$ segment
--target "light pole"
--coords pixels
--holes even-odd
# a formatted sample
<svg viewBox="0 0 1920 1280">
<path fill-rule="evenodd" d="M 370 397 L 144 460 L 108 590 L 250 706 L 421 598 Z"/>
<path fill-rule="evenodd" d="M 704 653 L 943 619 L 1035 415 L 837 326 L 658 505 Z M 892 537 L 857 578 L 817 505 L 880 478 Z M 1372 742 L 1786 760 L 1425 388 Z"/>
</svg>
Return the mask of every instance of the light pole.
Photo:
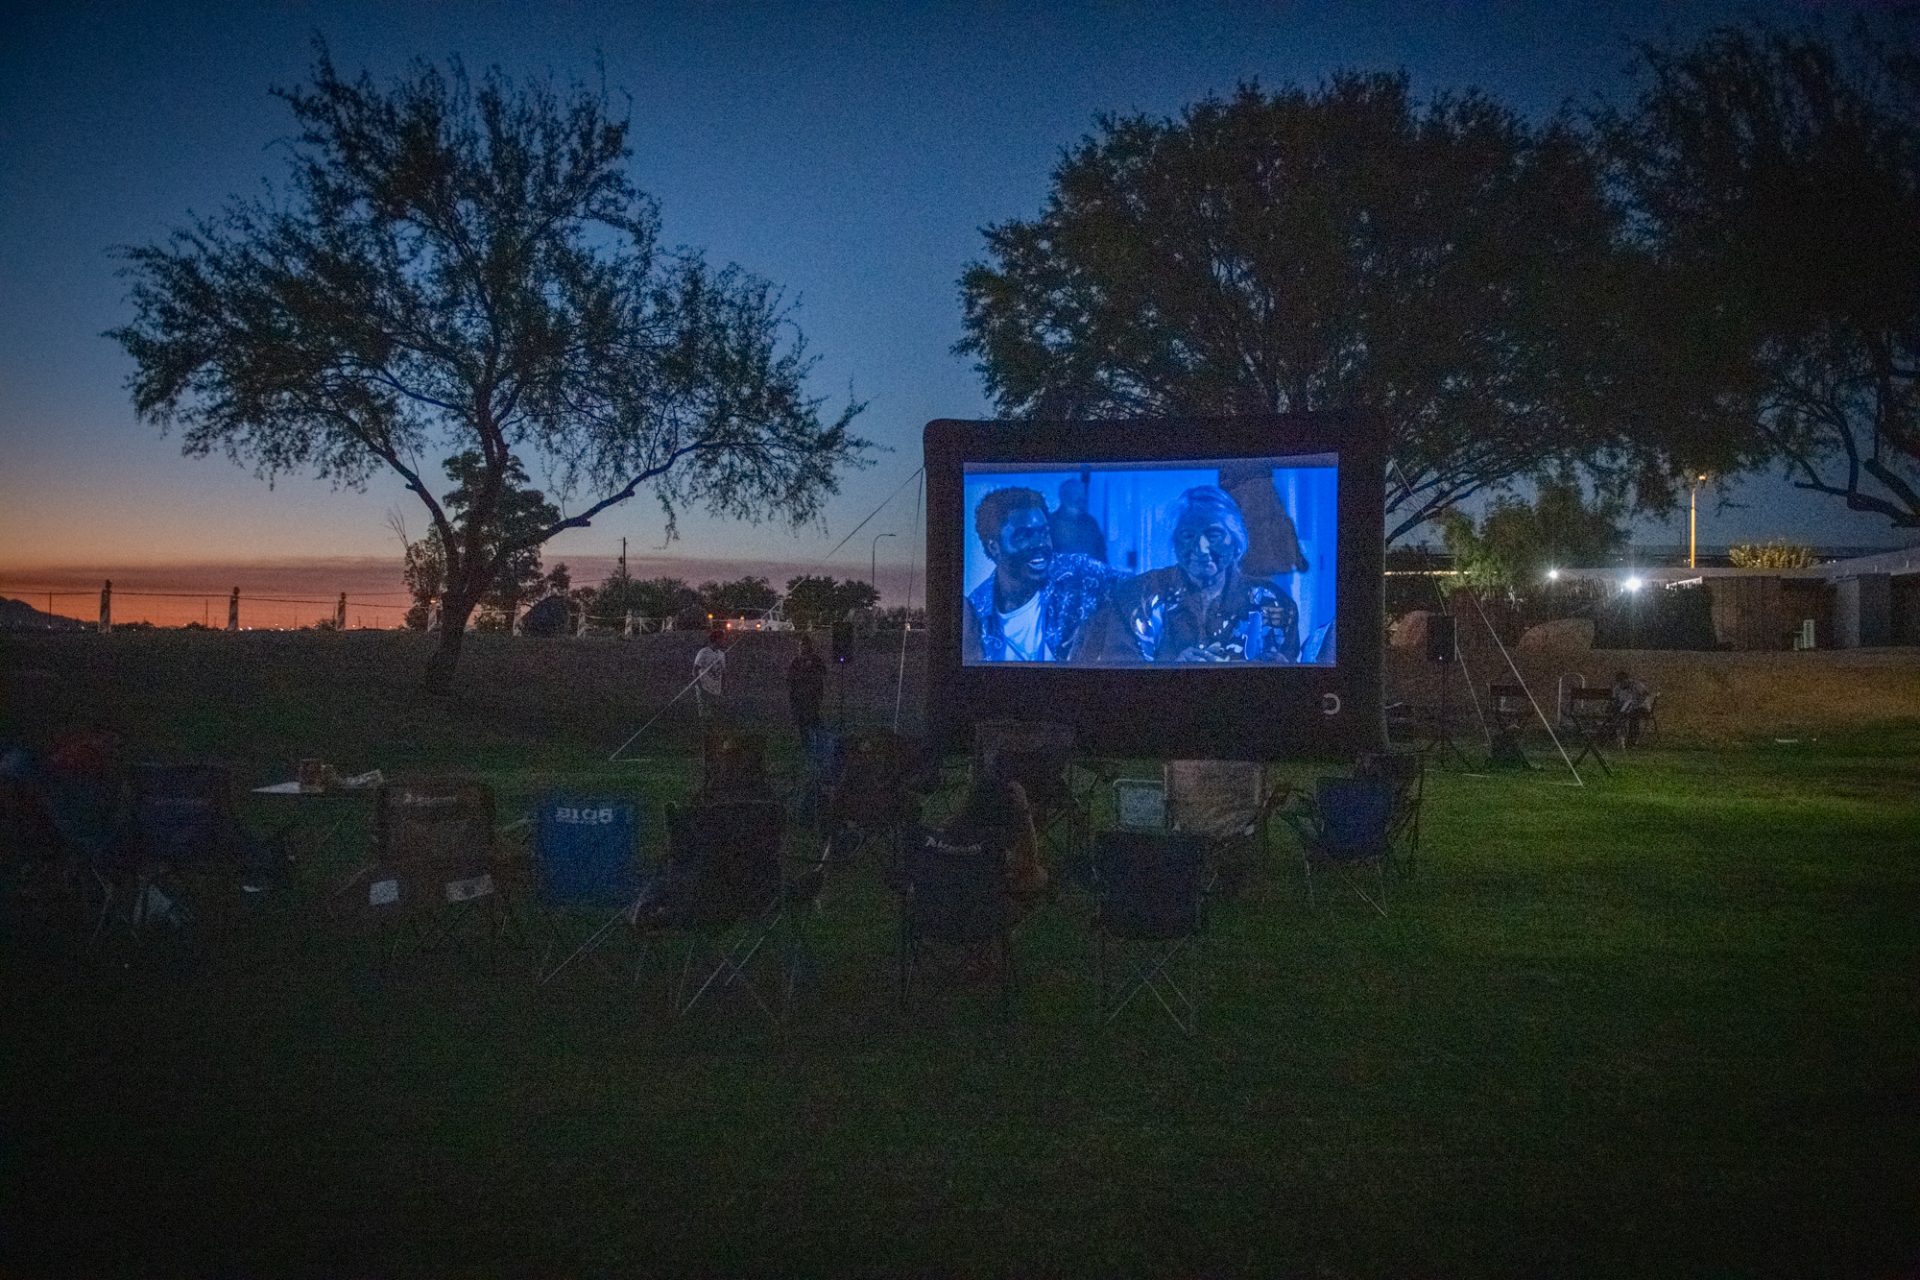
<svg viewBox="0 0 1920 1280">
<path fill-rule="evenodd" d="M 1690 487 L 1689 516 L 1689 554 L 1688 569 L 1697 568 L 1697 495 L 1699 487 L 1709 478 L 1705 473 L 1696 476 Z"/>
<path fill-rule="evenodd" d="M 870 545 L 870 587 L 874 589 L 877 603 L 877 543 L 881 538 L 896 536 L 893 532 L 883 532 L 875 535 Z"/>
</svg>

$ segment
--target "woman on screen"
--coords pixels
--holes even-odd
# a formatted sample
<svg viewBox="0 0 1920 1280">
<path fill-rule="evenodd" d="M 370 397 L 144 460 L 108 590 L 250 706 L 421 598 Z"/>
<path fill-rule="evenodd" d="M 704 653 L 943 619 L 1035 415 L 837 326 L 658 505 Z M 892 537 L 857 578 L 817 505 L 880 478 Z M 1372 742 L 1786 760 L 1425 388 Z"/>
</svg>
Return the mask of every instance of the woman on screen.
<svg viewBox="0 0 1920 1280">
<path fill-rule="evenodd" d="M 1299 659 L 1298 610 L 1291 596 L 1272 578 L 1247 576 L 1240 568 L 1250 543 L 1246 522 L 1234 500 L 1218 486 L 1202 485 L 1187 490 L 1176 500 L 1173 541 L 1176 563 L 1144 573 L 1113 588 L 1108 601 L 1088 623 L 1084 653 L 1106 662 L 1203 663 L 1248 661 L 1291 664 Z"/>
</svg>

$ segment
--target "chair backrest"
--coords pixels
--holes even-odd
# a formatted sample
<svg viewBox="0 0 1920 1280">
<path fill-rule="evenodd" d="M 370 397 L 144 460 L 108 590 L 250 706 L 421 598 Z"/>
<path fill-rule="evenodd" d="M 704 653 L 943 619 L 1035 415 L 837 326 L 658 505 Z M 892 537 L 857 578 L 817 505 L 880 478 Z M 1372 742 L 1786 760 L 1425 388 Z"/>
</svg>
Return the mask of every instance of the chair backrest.
<svg viewBox="0 0 1920 1280">
<path fill-rule="evenodd" d="M 1179 760 L 1167 762 L 1163 769 L 1172 828 L 1211 839 L 1225 839 L 1246 834 L 1255 829 L 1267 796 L 1263 766 L 1254 762 L 1219 760 Z"/>
<path fill-rule="evenodd" d="M 805 760 L 809 775 L 818 782 L 830 784 L 839 777 L 843 761 L 843 741 L 839 734 L 825 728 L 813 728 L 806 732 L 804 746 Z"/>
<path fill-rule="evenodd" d="M 841 742 L 841 764 L 830 807 L 830 815 L 835 821 L 863 826 L 885 826 L 911 820 L 914 807 L 912 763 L 900 738 L 885 731 L 872 731 L 849 736 Z"/>
<path fill-rule="evenodd" d="M 1190 936 L 1200 928 L 1203 881 L 1203 842 L 1195 835 L 1108 831 L 1100 833 L 1095 842 L 1093 875 L 1099 928 L 1112 935 L 1137 939 L 1169 939 Z"/>
<path fill-rule="evenodd" d="M 762 914 L 777 905 L 782 888 L 781 861 L 786 820 L 783 808 L 773 801 L 720 801 L 667 809 L 667 865 L 680 899 L 670 907 L 687 921 L 720 925 Z"/>
<path fill-rule="evenodd" d="M 1388 783 L 1394 793 L 1396 806 L 1419 799 L 1423 791 L 1426 761 L 1422 753 L 1410 751 L 1369 752 L 1358 759 L 1355 776 L 1379 778 Z"/>
<path fill-rule="evenodd" d="M 536 890 L 541 901 L 550 906 L 615 909 L 630 904 L 639 890 L 640 876 L 635 858 L 639 827 L 638 806 L 630 800 L 554 793 L 543 798 L 535 815 L 533 853 Z"/>
<path fill-rule="evenodd" d="M 937 836 L 925 835 L 909 845 L 904 876 L 906 887 L 905 908 L 908 928 L 915 936 L 948 945 L 973 945 L 1003 933 L 1012 921 L 1004 853 L 976 844 L 959 845 L 947 843 Z"/>
<path fill-rule="evenodd" d="M 976 774 L 985 770 L 990 763 L 1003 778 L 1020 783 L 1035 810 L 1044 812 L 1072 799 L 1068 772 L 1074 753 L 1074 734 L 1070 727 L 1050 722 L 993 720 L 976 725 L 973 759 Z"/>
<path fill-rule="evenodd" d="M 1574 688 L 1568 690 L 1568 714 L 1574 720 L 1584 722 L 1600 721 L 1612 718 L 1616 708 L 1614 694 L 1610 688 Z"/>
<path fill-rule="evenodd" d="M 495 815 L 493 792 L 485 784 L 461 779 L 437 779 L 381 786 L 375 796 L 375 862 L 383 869 L 456 880 L 487 875 L 493 847 Z"/>
<path fill-rule="evenodd" d="M 1525 714 L 1530 708 L 1530 700 L 1526 688 L 1520 684 L 1508 683 L 1493 683 L 1488 686 L 1489 698 L 1493 708 L 1499 714 L 1510 715 Z"/>
<path fill-rule="evenodd" d="M 759 800 L 771 797 L 773 790 L 766 763 L 766 736 L 760 733 L 731 730 L 713 730 L 703 736 L 702 779 L 699 791 L 702 800 Z"/>
<path fill-rule="evenodd" d="M 1121 778 L 1114 781 L 1116 822 L 1119 828 L 1126 831 L 1165 831 L 1169 824 L 1167 787 L 1162 779 Z"/>
<path fill-rule="evenodd" d="M 237 823 L 231 769 L 220 764 L 150 764 L 137 764 L 132 768 L 134 833 L 142 857 L 174 865 L 209 862 L 236 854 Z"/>
<path fill-rule="evenodd" d="M 1335 859 L 1362 859 L 1386 855 L 1394 801 L 1391 784 L 1379 777 L 1321 778 L 1316 787 L 1316 808 L 1319 830 L 1316 854 Z"/>
</svg>

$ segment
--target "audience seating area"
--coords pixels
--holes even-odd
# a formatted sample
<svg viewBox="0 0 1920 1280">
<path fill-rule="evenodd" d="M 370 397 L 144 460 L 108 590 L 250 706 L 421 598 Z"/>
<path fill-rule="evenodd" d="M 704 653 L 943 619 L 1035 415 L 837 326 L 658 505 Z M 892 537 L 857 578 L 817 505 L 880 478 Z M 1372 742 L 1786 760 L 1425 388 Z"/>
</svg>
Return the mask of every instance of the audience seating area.
<svg viewBox="0 0 1920 1280">
<path fill-rule="evenodd" d="M 1216 909 L 1285 910 L 1293 888 L 1311 910 L 1337 909 L 1328 880 L 1384 915 L 1388 877 L 1414 871 L 1426 766 L 1417 753 L 1366 757 L 1347 775 L 1314 779 L 1250 761 L 1184 760 L 1153 764 L 1092 759 L 1078 752 L 1070 729 L 1047 723 L 983 723 L 963 768 L 950 767 L 909 736 L 877 730 L 843 734 L 815 731 L 789 768 L 771 755 L 765 735 L 725 729 L 706 736 L 688 796 L 657 813 L 633 794 L 549 790 L 524 814 L 502 813 L 494 789 L 469 777 L 391 780 L 372 793 L 365 865 L 320 902 L 335 919 L 358 920 L 378 973 L 391 976 L 430 953 L 455 952 L 501 979 L 649 982 L 661 989 L 674 1018 L 727 1002 L 781 1020 L 804 1002 L 819 966 L 808 943 L 808 919 L 840 907 L 833 883 L 872 874 L 895 906 L 897 994 L 904 1009 L 982 997 L 1002 1021 L 1017 1018 L 1022 934 L 1048 914 L 1085 933 L 1097 1026 L 1158 1009 L 1180 1033 L 1194 1033 L 1204 1004 L 1207 919 Z M 189 932 L 219 914 L 216 904 L 292 893 L 278 873 L 298 844 L 284 832 L 263 839 L 241 822 L 232 770 L 212 764 L 122 765 L 108 745 L 55 762 L 11 752 L 0 792 L 11 847 L 37 850 L 33 873 L 77 904 L 73 916 L 97 945 Z M 1294 857 L 1275 846 L 1275 821 L 1294 831 Z"/>
</svg>

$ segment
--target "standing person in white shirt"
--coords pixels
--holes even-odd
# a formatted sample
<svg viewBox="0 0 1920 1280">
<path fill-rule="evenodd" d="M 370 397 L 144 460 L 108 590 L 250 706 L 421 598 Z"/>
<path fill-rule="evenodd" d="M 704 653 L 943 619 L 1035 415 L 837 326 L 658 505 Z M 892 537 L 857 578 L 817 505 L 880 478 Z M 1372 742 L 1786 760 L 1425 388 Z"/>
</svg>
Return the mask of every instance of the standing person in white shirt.
<svg viewBox="0 0 1920 1280">
<path fill-rule="evenodd" d="M 697 652 L 694 659 L 695 687 L 696 699 L 702 724 L 710 726 L 717 725 L 721 719 L 724 708 L 724 680 L 726 661 L 725 653 L 726 635 L 725 630 L 716 628 L 710 632 L 707 644 Z"/>
</svg>

